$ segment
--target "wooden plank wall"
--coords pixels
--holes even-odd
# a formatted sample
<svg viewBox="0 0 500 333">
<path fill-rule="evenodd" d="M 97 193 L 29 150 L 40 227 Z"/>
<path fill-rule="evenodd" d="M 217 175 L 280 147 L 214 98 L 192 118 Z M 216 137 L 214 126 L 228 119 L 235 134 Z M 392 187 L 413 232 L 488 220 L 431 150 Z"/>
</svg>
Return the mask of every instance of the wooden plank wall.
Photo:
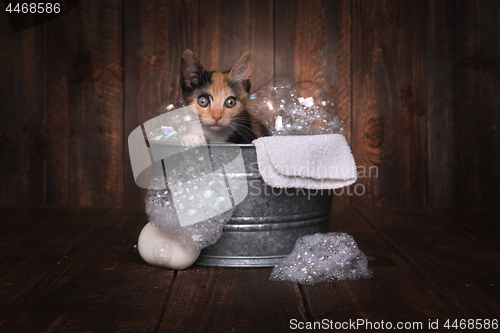
<svg viewBox="0 0 500 333">
<path fill-rule="evenodd" d="M 337 111 L 348 125 L 346 135 L 360 170 L 360 178 L 356 186 L 340 191 L 334 201 L 336 206 L 492 206 L 500 204 L 500 146 L 498 133 L 500 120 L 500 2 L 475 0 L 377 1 L 349 0 L 287 1 L 174 0 L 170 1 L 94 1 L 80 4 L 58 19 L 22 32 L 12 33 L 6 15 L 0 14 L 0 197 L 2 204 L 102 205 L 136 207 L 143 206 L 144 193 L 133 182 L 126 141 L 130 131 L 147 119 L 159 103 L 179 95 L 179 58 L 186 48 L 192 49 L 209 69 L 228 69 L 246 50 L 253 54 L 253 88 L 257 87 L 273 77 L 316 81 L 333 95 Z"/>
</svg>

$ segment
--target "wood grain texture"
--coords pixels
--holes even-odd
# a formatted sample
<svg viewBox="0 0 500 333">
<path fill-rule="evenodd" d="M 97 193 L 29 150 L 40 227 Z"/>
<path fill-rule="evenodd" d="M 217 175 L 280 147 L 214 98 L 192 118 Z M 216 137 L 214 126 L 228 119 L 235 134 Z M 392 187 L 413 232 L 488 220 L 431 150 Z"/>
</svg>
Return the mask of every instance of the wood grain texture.
<svg viewBox="0 0 500 333">
<path fill-rule="evenodd" d="M 6 13 L 2 13 L 2 18 L 0 22 L 0 133 L 0 197 L 2 204 L 25 204 L 40 205 L 46 203 L 46 185 L 47 142 L 45 84 L 44 72 L 45 54 L 45 32 L 43 26 L 16 33 L 12 32 Z"/>
<path fill-rule="evenodd" d="M 301 287 L 308 310 L 314 320 L 319 321 L 326 319 L 341 322 L 358 319 L 367 319 L 371 321 L 389 321 L 393 323 L 400 321 L 421 321 L 426 329 L 428 320 L 462 318 L 460 314 L 454 310 L 450 303 L 408 263 L 403 256 L 372 228 L 354 208 L 347 209 L 333 212 L 330 225 L 330 231 L 345 232 L 354 237 L 360 249 L 368 256 L 374 259 L 369 261 L 369 266 L 373 269 L 374 277 L 368 280 L 348 281 L 340 281 Z"/>
<path fill-rule="evenodd" d="M 459 311 L 469 319 L 482 318 L 490 318 L 500 312 L 500 292 L 497 285 L 500 280 L 500 260 L 497 252 L 472 238 L 463 229 L 444 219 L 433 210 L 421 208 L 395 208 L 391 210 L 370 208 L 363 208 L 359 211 L 377 230 L 382 235 L 402 253 L 453 305 Z"/>
<path fill-rule="evenodd" d="M 287 78 L 293 82 L 306 81 L 312 81 L 322 86 L 325 91 L 332 95 L 336 111 L 346 124 L 346 137 L 349 143 L 351 142 L 351 2 L 342 0 L 334 1 L 295 1 L 277 0 L 276 4 L 275 17 L 275 76 Z M 350 206 L 352 190 L 346 188 L 337 190 L 333 202 L 334 207 L 341 207 Z"/>
<path fill-rule="evenodd" d="M 1 225 L 0 246 L 0 257 L 1 261 L 0 270 L 1 283 L 0 296 L 3 301 L 0 305 L 0 320 L 1 322 L 16 305 L 29 299 L 35 290 L 74 249 L 84 238 L 88 236 L 101 221 L 111 210 L 107 208 L 91 208 L 83 209 L 44 207 L 27 208 L 23 213 L 12 218 L 8 222 Z"/>
<path fill-rule="evenodd" d="M 455 33 L 457 18 L 457 11 L 460 7 L 453 1 L 438 1 L 432 0 L 428 2 L 427 15 L 427 59 L 426 68 L 427 96 L 426 103 L 428 167 L 428 193 L 427 204 L 432 207 L 451 207 L 456 206 L 456 187 L 455 150 L 455 130 L 454 126 L 455 118 L 455 77 L 456 59 L 455 50 L 456 46 Z"/>
<path fill-rule="evenodd" d="M 47 115 L 48 131 L 47 202 L 51 204 L 89 206 L 90 205 L 123 205 L 123 94 L 122 1 L 92 1 L 77 6 L 66 14 L 57 19 L 46 24 L 47 38 L 47 62 L 46 66 L 47 94 Z"/>
<path fill-rule="evenodd" d="M 457 127 L 456 140 L 457 191 L 458 201 L 457 205 L 462 207 L 473 206 L 498 206 L 500 202 L 500 144 L 499 140 L 500 116 L 500 95 L 496 87 L 500 87 L 500 1 L 470 1 L 461 1 L 457 6 L 461 8 L 457 16 L 456 38 L 457 42 L 455 50 L 457 60 L 456 75 L 455 79 Z"/>
<path fill-rule="evenodd" d="M 128 1 L 124 3 L 124 47 L 125 85 L 123 131 L 123 141 L 127 142 L 130 132 L 147 120 L 153 115 L 162 102 L 172 102 L 181 96 L 180 81 L 180 61 L 183 51 L 188 48 L 197 53 L 199 49 L 198 6 L 198 0 L 176 1 L 161 1 L 153 2 L 146 0 L 142 1 Z M 127 143 L 123 146 L 124 166 L 123 180 L 124 188 L 124 202 L 127 207 L 144 207 L 144 199 L 146 191 L 141 189 L 135 184 L 130 164 L 130 160 Z"/>
<path fill-rule="evenodd" d="M 360 178 L 355 185 L 338 192 L 333 202 L 336 208 L 353 205 L 453 207 L 494 206 L 500 204 L 500 145 L 498 131 L 500 124 L 500 97 L 495 88 L 500 85 L 500 3 L 495 0 L 398 1 L 394 0 L 240 1 L 218 0 L 131 1 L 115 0 L 106 2 L 94 0 L 84 4 L 80 3 L 63 15 L 43 25 L 13 34 L 6 19 L 0 23 L 0 158 L 0 200 L 5 204 L 109 205 L 113 206 L 144 207 L 144 192 L 135 185 L 129 161 L 127 139 L 130 132 L 153 114 L 159 103 L 170 100 L 179 95 L 179 60 L 186 47 L 192 49 L 208 69 L 229 69 L 245 51 L 251 51 L 253 59 L 252 81 L 254 90 L 273 77 L 315 81 L 332 94 L 336 110 L 347 124 L 346 136 L 354 153 Z"/>
<path fill-rule="evenodd" d="M 251 77 L 252 89 L 256 89 L 274 77 L 273 43 L 274 39 L 273 20 L 273 2 L 263 0 L 253 1 L 247 0 L 243 1 L 217 0 L 215 1 L 200 1 L 199 18 L 200 47 L 198 57 L 205 68 L 209 70 L 229 70 L 246 51 L 250 52 L 252 57 L 252 72 Z"/>
<path fill-rule="evenodd" d="M 405 205 L 426 205 L 427 169 L 425 106 L 425 87 L 426 7 L 424 1 L 353 1 L 352 32 L 352 124 L 352 149 L 359 168 L 363 167 L 368 171 L 370 166 L 376 166 L 378 170 L 378 178 L 372 172 L 372 177 L 362 178 L 358 181 L 358 193 L 365 194 L 353 196 L 353 205 L 376 205 L 380 206 Z"/>
<path fill-rule="evenodd" d="M 295 318 L 300 321 L 307 321 L 305 309 L 296 284 L 289 282 L 273 282 L 269 281 L 271 270 L 267 268 L 245 269 L 231 269 L 200 267 L 194 266 L 187 270 L 178 272 L 165 311 L 159 332 L 280 332 L 288 330 L 290 320 Z"/>
<path fill-rule="evenodd" d="M 444 216 L 454 223 L 461 226 L 468 232 L 480 238 L 499 251 L 500 249 L 500 242 L 498 241 L 500 238 L 500 209 L 497 207 L 469 207 L 467 208 L 456 209 L 446 208 L 437 209 L 438 213 Z"/>
<path fill-rule="evenodd" d="M 270 268 L 228 269 L 193 266 L 177 273 L 145 264 L 134 249 L 140 230 L 147 221 L 142 209 L 75 208 L 61 207 L 2 207 L 0 213 L 6 213 L 10 223 L 0 223 L 0 295 L 3 301 L 0 305 L 0 324 L 3 332 L 128 332 L 234 332 L 281 332 L 290 330 L 290 319 L 305 321 L 331 320 L 335 323 L 360 319 L 389 322 L 423 322 L 423 328 L 412 331 L 426 331 L 428 321 L 438 319 L 442 332 L 445 319 L 461 319 L 494 318 L 499 312 L 500 294 L 497 287 L 500 271 L 498 248 L 479 236 L 488 224 L 496 231 L 498 209 L 470 208 L 438 212 L 427 208 L 350 208 L 334 212 L 329 230 L 347 232 L 354 236 L 361 250 L 373 258 L 368 262 L 375 275 L 370 280 L 346 281 L 298 287 L 292 282 L 269 282 Z M 475 222 L 481 228 L 474 230 L 467 228 Z"/>
<path fill-rule="evenodd" d="M 152 267 L 144 263 L 134 249 L 140 231 L 147 221 L 143 210 L 122 209 L 116 211 L 102 222 L 89 237 L 84 238 L 80 243 L 36 288 L 21 306 L 15 307 L 6 319 L 2 321 L 2 330 L 22 332 L 37 331 L 78 332 L 85 331 L 98 332 L 131 332 L 154 331 L 158 325 L 166 302 L 165 295 L 173 283 L 174 271 Z M 60 243 L 69 244 L 68 239 L 57 238 Z M 62 221 L 54 215 L 54 220 Z"/>
<path fill-rule="evenodd" d="M 28 212 L 30 208 L 38 207 L 36 206 L 30 206 L 9 205 L 5 206 L 0 206 L 0 215 L 1 217 L 0 222 L 0 226 L 6 226 L 11 224 L 17 218 L 27 213 L 27 210 Z"/>
</svg>

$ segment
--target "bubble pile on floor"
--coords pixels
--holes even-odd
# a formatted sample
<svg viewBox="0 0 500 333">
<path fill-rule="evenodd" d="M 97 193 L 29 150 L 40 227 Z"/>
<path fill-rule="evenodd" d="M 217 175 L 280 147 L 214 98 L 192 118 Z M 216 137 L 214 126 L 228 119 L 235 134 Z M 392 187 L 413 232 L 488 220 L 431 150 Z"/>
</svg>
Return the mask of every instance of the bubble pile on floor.
<svg viewBox="0 0 500 333">
<path fill-rule="evenodd" d="M 325 282 L 340 280 L 355 280 L 363 278 L 367 279 L 373 276 L 372 270 L 368 266 L 367 256 L 358 248 L 357 244 L 352 236 L 345 233 L 335 232 L 325 234 L 319 233 L 312 235 L 307 235 L 298 239 L 292 252 L 279 264 L 274 268 L 270 277 L 270 281 L 290 281 L 302 284 L 309 285 Z"/>
</svg>

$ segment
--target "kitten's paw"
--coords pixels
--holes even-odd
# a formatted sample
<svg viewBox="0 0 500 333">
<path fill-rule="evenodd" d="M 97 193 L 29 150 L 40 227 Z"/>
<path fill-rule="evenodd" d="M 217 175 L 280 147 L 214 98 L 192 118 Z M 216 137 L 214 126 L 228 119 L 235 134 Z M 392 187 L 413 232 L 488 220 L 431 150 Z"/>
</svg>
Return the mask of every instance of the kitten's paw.
<svg viewBox="0 0 500 333">
<path fill-rule="evenodd" d="M 192 133 L 184 136 L 181 141 L 181 144 L 186 147 L 191 148 L 197 147 L 201 145 L 206 143 L 205 136 L 202 134 Z"/>
</svg>

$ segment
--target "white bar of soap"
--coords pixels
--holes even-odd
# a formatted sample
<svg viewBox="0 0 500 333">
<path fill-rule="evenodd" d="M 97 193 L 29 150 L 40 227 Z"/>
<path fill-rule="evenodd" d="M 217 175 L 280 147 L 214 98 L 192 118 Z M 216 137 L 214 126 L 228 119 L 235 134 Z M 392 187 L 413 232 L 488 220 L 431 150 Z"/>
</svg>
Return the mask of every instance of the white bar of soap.
<svg viewBox="0 0 500 333">
<path fill-rule="evenodd" d="M 197 259 L 201 251 L 199 250 L 188 252 L 181 247 L 177 239 L 171 237 L 164 234 L 155 226 L 149 223 L 144 226 L 139 236 L 138 243 L 138 250 L 140 255 L 145 262 L 154 266 L 174 269 L 178 270 L 190 267 Z"/>
</svg>

